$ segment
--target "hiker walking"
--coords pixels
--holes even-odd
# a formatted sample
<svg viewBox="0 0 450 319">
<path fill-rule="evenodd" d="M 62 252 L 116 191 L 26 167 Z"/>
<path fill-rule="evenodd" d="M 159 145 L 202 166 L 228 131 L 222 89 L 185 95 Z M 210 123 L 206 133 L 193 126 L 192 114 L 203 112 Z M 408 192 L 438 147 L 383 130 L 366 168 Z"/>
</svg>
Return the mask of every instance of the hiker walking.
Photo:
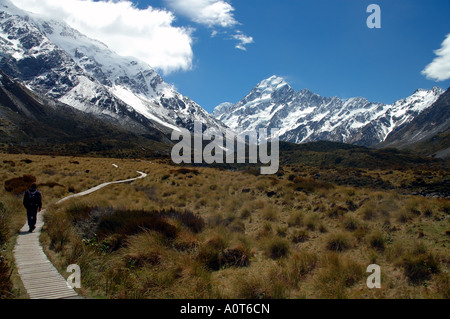
<svg viewBox="0 0 450 319">
<path fill-rule="evenodd" d="M 41 211 L 42 207 L 42 197 L 40 193 L 37 189 L 36 184 L 32 184 L 29 190 L 25 192 L 23 203 L 24 206 L 27 210 L 27 214 L 29 229 L 30 234 L 36 227 L 37 213 Z"/>
</svg>

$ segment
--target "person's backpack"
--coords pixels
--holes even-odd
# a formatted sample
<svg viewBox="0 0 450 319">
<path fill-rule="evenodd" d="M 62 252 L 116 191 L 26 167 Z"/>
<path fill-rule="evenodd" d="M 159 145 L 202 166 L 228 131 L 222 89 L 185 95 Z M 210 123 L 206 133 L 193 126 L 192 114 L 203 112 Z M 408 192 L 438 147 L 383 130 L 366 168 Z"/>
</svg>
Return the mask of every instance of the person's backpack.
<svg viewBox="0 0 450 319">
<path fill-rule="evenodd" d="M 40 205 L 40 200 L 39 193 L 37 190 L 33 192 L 32 192 L 28 190 L 27 192 L 28 198 L 28 207 L 39 207 Z"/>
</svg>

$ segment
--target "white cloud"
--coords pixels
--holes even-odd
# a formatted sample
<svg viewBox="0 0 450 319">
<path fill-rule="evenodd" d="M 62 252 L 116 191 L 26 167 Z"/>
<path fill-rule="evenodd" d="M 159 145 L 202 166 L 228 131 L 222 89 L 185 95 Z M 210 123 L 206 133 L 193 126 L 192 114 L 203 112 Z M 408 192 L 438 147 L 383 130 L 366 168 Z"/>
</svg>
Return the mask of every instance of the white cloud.
<svg viewBox="0 0 450 319">
<path fill-rule="evenodd" d="M 88 36 L 103 42 L 120 55 L 136 57 L 146 62 L 153 67 L 165 73 L 181 70 L 188 70 L 192 68 L 193 55 L 191 29 L 172 26 L 176 16 L 166 10 L 160 10 L 150 7 L 146 9 L 140 9 L 134 6 L 132 2 L 125 0 L 121 1 L 113 0 L 104 1 L 82 0 L 12 0 L 18 7 L 31 12 L 42 14 L 54 19 L 63 20 L 76 29 Z"/>
<path fill-rule="evenodd" d="M 440 81 L 444 81 L 450 79 L 450 34 L 448 34 L 442 44 L 440 49 L 436 50 L 435 53 L 437 56 L 421 73 L 429 79 Z"/>
<path fill-rule="evenodd" d="M 192 21 L 210 28 L 233 28 L 240 24 L 235 18 L 233 13 L 235 9 L 228 1 L 224 0 L 164 0 L 168 7 L 178 14 L 186 17 Z M 253 38 L 244 34 L 240 31 L 236 31 L 236 34 L 231 37 L 239 42 L 235 47 L 242 50 L 246 50 L 246 45 L 254 42 Z M 214 37 L 219 33 L 217 30 L 213 30 L 211 36 Z"/>
<path fill-rule="evenodd" d="M 234 39 L 239 41 L 239 42 L 235 47 L 241 50 L 246 51 L 246 47 L 245 46 L 254 42 L 254 40 L 251 36 L 247 36 L 239 31 L 233 36 Z"/>
<path fill-rule="evenodd" d="M 205 25 L 209 27 L 221 26 L 222 27 L 231 27 L 238 24 L 233 15 L 234 8 L 228 2 L 220 0 L 165 0 L 168 6 L 177 13 L 185 16 L 197 23 Z"/>
</svg>

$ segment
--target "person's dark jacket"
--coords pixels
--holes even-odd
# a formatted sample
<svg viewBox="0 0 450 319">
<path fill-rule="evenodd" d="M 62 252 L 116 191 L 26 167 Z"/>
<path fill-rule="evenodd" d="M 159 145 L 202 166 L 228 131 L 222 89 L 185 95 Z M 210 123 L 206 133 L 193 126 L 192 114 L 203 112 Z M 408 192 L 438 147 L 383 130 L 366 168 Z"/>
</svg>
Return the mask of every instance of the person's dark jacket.
<svg viewBox="0 0 450 319">
<path fill-rule="evenodd" d="M 42 197 L 39 191 L 35 190 L 36 191 L 29 190 L 27 191 L 26 191 L 23 199 L 23 203 L 24 207 L 28 210 L 41 210 L 42 206 Z"/>
</svg>

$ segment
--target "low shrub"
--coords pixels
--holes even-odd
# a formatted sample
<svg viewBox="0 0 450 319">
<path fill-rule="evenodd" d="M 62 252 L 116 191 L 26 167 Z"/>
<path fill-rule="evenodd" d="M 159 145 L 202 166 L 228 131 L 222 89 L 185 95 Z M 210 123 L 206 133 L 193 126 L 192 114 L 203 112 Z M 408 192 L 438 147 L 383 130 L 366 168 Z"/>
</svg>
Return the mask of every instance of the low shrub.
<svg viewBox="0 0 450 319">
<path fill-rule="evenodd" d="M 14 194 L 17 195 L 21 194 L 28 190 L 32 184 L 36 182 L 36 177 L 31 175 L 24 175 L 21 177 L 10 179 L 4 182 L 4 187 L 6 191 Z"/>
<path fill-rule="evenodd" d="M 127 236 L 136 234 L 144 230 L 152 230 L 160 233 L 169 239 L 174 239 L 177 234 L 177 229 L 174 225 L 170 224 L 161 217 L 156 212 L 136 211 L 117 211 L 112 214 L 102 217 L 97 229 L 98 238 L 105 238 L 112 234 L 119 234 Z"/>
</svg>

